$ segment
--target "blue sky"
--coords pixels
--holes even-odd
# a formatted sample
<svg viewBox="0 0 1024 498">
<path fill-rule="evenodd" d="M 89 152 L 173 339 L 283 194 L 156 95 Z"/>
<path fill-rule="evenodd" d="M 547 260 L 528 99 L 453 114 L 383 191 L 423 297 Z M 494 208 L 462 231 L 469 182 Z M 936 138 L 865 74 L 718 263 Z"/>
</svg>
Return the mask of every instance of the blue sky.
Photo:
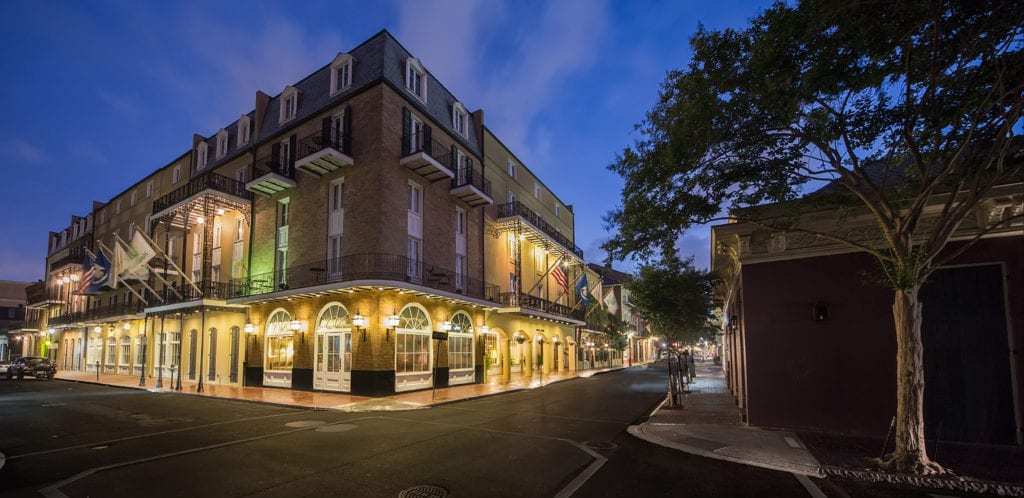
<svg viewBox="0 0 1024 498">
<path fill-rule="evenodd" d="M 357 2 L 339 1 L 269 2 L 43 1 L 7 1 L 0 23 L 0 92 L 7 99 L 0 113 L 0 148 L 6 180 L 0 208 L 4 237 L 0 242 L 0 280 L 34 281 L 43 277 L 47 234 L 70 225 L 70 215 L 90 212 L 93 200 L 106 201 L 189 149 L 193 132 L 208 136 L 253 107 L 257 89 L 273 95 L 384 28 L 390 31 L 471 110 L 485 109 L 485 123 L 576 212 L 576 241 L 591 263 L 604 260 L 599 245 L 610 236 L 603 228 L 603 216 L 617 204 L 623 181 L 605 168 L 634 139 L 633 126 L 654 103 L 667 70 L 684 67 L 690 57 L 688 38 L 700 23 L 710 29 L 741 26 L 769 3 L 745 1 L 604 2 L 596 0 L 561 0 L 549 2 L 484 0 Z M 694 254 L 699 267 L 709 264 L 708 230 L 692 230 L 680 243 L 682 254 Z M 615 266 L 631 272 L 634 265 L 622 262 Z"/>
</svg>

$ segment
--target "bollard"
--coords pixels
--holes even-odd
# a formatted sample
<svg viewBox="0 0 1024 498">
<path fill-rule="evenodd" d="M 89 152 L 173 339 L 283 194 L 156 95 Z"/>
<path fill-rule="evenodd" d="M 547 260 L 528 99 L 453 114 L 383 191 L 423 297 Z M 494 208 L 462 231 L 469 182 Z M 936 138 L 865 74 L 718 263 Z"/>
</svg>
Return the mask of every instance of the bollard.
<svg viewBox="0 0 1024 498">
<path fill-rule="evenodd" d="M 97 383 L 99 382 L 100 378 L 100 363 L 98 360 L 95 365 L 96 365 L 96 379 Z"/>
</svg>

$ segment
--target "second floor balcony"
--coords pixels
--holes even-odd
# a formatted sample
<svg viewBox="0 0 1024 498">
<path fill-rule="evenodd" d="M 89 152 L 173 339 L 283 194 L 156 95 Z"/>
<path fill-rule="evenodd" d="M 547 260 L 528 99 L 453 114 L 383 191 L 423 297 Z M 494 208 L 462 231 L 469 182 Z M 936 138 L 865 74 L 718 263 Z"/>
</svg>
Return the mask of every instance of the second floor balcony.
<svg viewBox="0 0 1024 498">
<path fill-rule="evenodd" d="M 85 310 L 53 316 L 48 319 L 49 326 L 72 325 L 101 322 L 106 319 L 118 319 L 125 317 L 140 315 L 143 311 L 145 305 L 140 301 L 135 300 L 131 302 L 123 302 L 103 304 L 91 307 Z"/>
<path fill-rule="evenodd" d="M 385 282 L 393 282 L 401 288 L 410 285 L 483 300 L 498 303 L 498 286 L 449 269 L 410 259 L 404 256 L 375 253 L 362 253 L 331 259 L 290 266 L 275 271 L 256 274 L 233 280 L 228 292 L 233 300 L 247 301 L 243 298 L 263 296 L 275 293 L 317 287 L 325 291 L 332 287 L 344 288 L 363 282 L 372 282 L 375 286 Z"/>
<path fill-rule="evenodd" d="M 541 216 L 518 201 L 497 205 L 497 217 L 498 221 L 516 218 L 520 219 L 545 237 L 552 240 L 565 249 L 572 253 L 582 261 L 584 256 L 582 249 L 575 245 L 573 241 L 559 231 L 553 226 L 543 219 Z M 534 243 L 540 242 L 535 240 Z"/>
<path fill-rule="evenodd" d="M 296 186 L 295 171 L 288 159 L 281 157 L 281 153 L 271 153 L 256 160 L 255 164 L 252 168 L 251 180 L 245 184 L 245 188 L 251 192 L 269 196 Z"/>
<path fill-rule="evenodd" d="M 524 309 L 532 310 L 577 321 L 583 324 L 584 311 L 581 309 L 576 309 L 572 307 L 549 301 L 540 297 L 520 292 L 508 292 L 499 294 L 500 302 L 504 307 L 513 311 Z"/>
<path fill-rule="evenodd" d="M 431 138 L 430 134 L 426 130 L 403 136 L 400 164 L 407 167 L 427 180 L 432 182 L 448 178 L 454 178 L 455 174 L 452 170 L 452 150 Z"/>
<path fill-rule="evenodd" d="M 213 200 L 209 204 L 216 207 L 235 208 L 248 205 L 252 199 L 252 194 L 246 190 L 243 184 L 231 178 L 211 172 L 207 172 L 192 179 L 186 184 L 157 199 L 153 203 L 153 214 L 150 218 L 158 218 L 164 215 L 175 211 L 182 207 L 188 208 L 187 211 L 198 213 L 200 212 L 191 208 L 194 203 L 206 200 Z"/>
<path fill-rule="evenodd" d="M 295 166 L 296 170 L 303 171 L 318 177 L 342 167 L 352 165 L 354 162 L 351 156 L 351 137 L 340 130 L 333 127 L 328 126 L 318 132 L 299 140 Z"/>
</svg>

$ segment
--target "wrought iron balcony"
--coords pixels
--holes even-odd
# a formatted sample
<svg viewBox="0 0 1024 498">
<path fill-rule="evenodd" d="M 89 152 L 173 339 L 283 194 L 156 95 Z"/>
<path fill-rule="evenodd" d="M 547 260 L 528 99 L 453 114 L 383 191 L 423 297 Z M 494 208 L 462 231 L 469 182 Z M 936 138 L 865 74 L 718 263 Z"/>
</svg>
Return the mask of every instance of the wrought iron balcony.
<svg viewBox="0 0 1024 498">
<path fill-rule="evenodd" d="M 578 320 L 582 320 L 585 312 L 581 309 L 575 309 L 569 306 L 564 305 L 552 302 L 542 298 L 521 292 L 510 292 L 508 293 L 500 293 L 500 301 L 503 306 L 508 307 L 516 307 L 525 308 L 550 314 Z"/>
<path fill-rule="evenodd" d="M 26 286 L 26 303 L 28 307 L 35 307 L 44 304 L 48 299 L 46 281 L 39 281 Z"/>
<path fill-rule="evenodd" d="M 452 169 L 452 151 L 423 132 L 402 136 L 402 156 L 400 163 L 431 182 L 447 178 L 455 178 Z"/>
<path fill-rule="evenodd" d="M 143 313 L 144 304 L 140 301 L 135 300 L 131 302 L 122 302 L 111 304 L 92 307 L 86 310 L 67 313 L 54 317 L 48 318 L 48 323 L 54 326 L 81 323 L 87 321 L 92 321 L 101 320 L 105 318 L 136 315 Z"/>
<path fill-rule="evenodd" d="M 372 253 L 350 255 L 328 260 L 290 266 L 282 270 L 252 275 L 248 277 L 232 280 L 230 297 L 235 298 L 263 295 L 275 292 L 363 280 L 381 280 L 412 284 L 498 303 L 498 286 L 441 267 L 410 259 L 404 256 Z"/>
<path fill-rule="evenodd" d="M 173 304 L 196 301 L 204 299 L 225 300 L 229 297 L 230 283 L 224 282 L 205 280 L 200 280 L 195 283 L 199 290 L 187 284 L 183 284 L 175 287 L 177 294 L 169 288 L 164 288 L 160 290 L 160 296 L 163 300 L 162 303 L 156 299 L 150 299 L 149 307 L 155 306 Z"/>
<path fill-rule="evenodd" d="M 252 170 L 251 180 L 244 186 L 247 190 L 268 196 L 296 186 L 296 181 L 293 168 L 279 157 L 273 154 L 269 154 L 257 160 Z"/>
<path fill-rule="evenodd" d="M 581 260 L 584 258 L 583 251 L 564 235 L 558 231 L 548 223 L 539 215 L 528 208 L 520 202 L 516 201 L 511 203 L 502 204 L 497 206 L 498 212 L 498 219 L 507 218 L 518 216 L 522 218 L 566 249 L 577 255 Z"/>
<path fill-rule="evenodd" d="M 456 168 L 456 173 L 451 182 L 451 187 L 450 194 L 458 198 L 472 207 L 488 204 L 493 204 L 493 200 L 491 197 L 491 182 L 485 179 L 479 171 L 465 166 Z"/>
<path fill-rule="evenodd" d="M 332 127 L 321 131 L 304 138 L 298 142 L 297 159 L 295 163 L 295 169 L 306 172 L 318 177 L 342 167 L 352 165 L 354 161 L 351 156 L 351 137 Z"/>
<path fill-rule="evenodd" d="M 153 204 L 153 213 L 157 214 L 209 191 L 222 193 L 242 199 L 251 201 L 253 195 L 246 190 L 240 182 L 222 175 L 209 172 L 191 180 L 186 184 L 155 200 Z"/>
</svg>

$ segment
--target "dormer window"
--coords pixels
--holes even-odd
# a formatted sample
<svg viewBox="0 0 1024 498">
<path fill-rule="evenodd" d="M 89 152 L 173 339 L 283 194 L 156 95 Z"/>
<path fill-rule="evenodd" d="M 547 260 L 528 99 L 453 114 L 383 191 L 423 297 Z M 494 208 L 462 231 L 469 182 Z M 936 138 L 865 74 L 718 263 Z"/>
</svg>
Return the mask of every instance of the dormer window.
<svg viewBox="0 0 1024 498">
<path fill-rule="evenodd" d="M 196 169 L 199 170 L 205 168 L 208 162 L 208 145 L 204 142 L 198 145 L 196 151 Z"/>
<path fill-rule="evenodd" d="M 238 133 L 238 137 L 237 141 L 238 147 L 244 146 L 249 143 L 250 131 L 251 128 L 249 115 L 244 115 L 239 118 L 237 127 Z"/>
<path fill-rule="evenodd" d="M 155 181 L 151 180 L 147 182 L 146 187 L 146 198 L 152 197 L 154 185 L 154 182 Z"/>
<path fill-rule="evenodd" d="M 279 123 L 283 123 L 293 118 L 297 115 L 297 109 L 298 105 L 299 93 L 297 89 L 291 86 L 287 86 L 279 98 L 280 105 L 279 114 Z"/>
<path fill-rule="evenodd" d="M 508 175 L 512 178 L 516 178 L 516 163 L 509 159 L 508 164 Z"/>
<path fill-rule="evenodd" d="M 333 95 L 351 86 L 352 81 L 353 59 L 351 54 L 339 53 L 330 66 L 331 75 L 330 84 L 330 95 Z"/>
<path fill-rule="evenodd" d="M 222 158 L 227 155 L 228 150 L 229 138 L 229 134 L 226 130 L 222 129 L 217 133 L 216 146 L 216 158 L 218 159 Z"/>
<path fill-rule="evenodd" d="M 426 75 L 426 71 L 417 59 L 411 57 L 406 59 L 406 89 L 413 93 L 417 98 L 426 103 L 426 88 L 427 82 Z"/>
<path fill-rule="evenodd" d="M 134 189 L 131 193 L 130 198 L 130 205 L 133 206 L 136 204 L 138 191 Z"/>
<path fill-rule="evenodd" d="M 460 102 L 456 101 L 452 106 L 452 125 L 456 132 L 465 137 L 468 136 L 468 113 L 464 106 Z"/>
</svg>

